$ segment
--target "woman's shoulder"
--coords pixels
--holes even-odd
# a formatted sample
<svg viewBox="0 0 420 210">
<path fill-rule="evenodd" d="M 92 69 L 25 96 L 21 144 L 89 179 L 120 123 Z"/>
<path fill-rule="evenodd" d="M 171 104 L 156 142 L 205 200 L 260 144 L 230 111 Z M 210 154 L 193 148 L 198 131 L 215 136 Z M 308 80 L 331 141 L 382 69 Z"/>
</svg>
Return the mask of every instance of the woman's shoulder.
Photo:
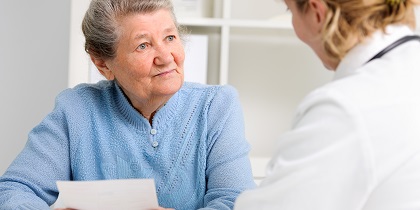
<svg viewBox="0 0 420 210">
<path fill-rule="evenodd" d="M 84 104 L 88 102 L 93 102 L 97 101 L 97 102 L 101 103 L 107 98 L 111 96 L 115 91 L 115 87 L 113 82 L 104 80 L 97 83 L 82 83 L 75 86 L 71 88 L 68 88 L 59 93 L 56 99 L 56 104 L 64 104 L 65 106 L 70 105 L 80 104 Z"/>
<path fill-rule="evenodd" d="M 230 97 L 235 96 L 238 94 L 236 89 L 233 86 L 229 85 L 213 85 L 205 84 L 190 82 L 185 82 L 181 90 L 186 92 L 195 93 L 200 92 L 207 95 L 211 97 L 215 97 L 216 95 L 220 97 L 226 96 Z"/>
<path fill-rule="evenodd" d="M 189 106 L 193 104 L 197 105 L 200 104 L 206 109 L 209 108 L 214 108 L 219 110 L 223 109 L 226 111 L 233 107 L 238 107 L 240 103 L 239 100 L 239 95 L 237 91 L 233 86 L 229 85 L 210 85 L 194 83 L 186 82 L 181 89 L 180 94 L 181 101 Z"/>
<path fill-rule="evenodd" d="M 101 94 L 108 91 L 114 87 L 114 83 L 112 81 L 102 80 L 104 81 L 100 81 L 97 83 L 81 83 L 71 88 L 68 88 L 62 91 L 59 95 L 59 96 L 64 97 L 72 95 L 80 95 L 78 96 L 88 95 Z"/>
</svg>

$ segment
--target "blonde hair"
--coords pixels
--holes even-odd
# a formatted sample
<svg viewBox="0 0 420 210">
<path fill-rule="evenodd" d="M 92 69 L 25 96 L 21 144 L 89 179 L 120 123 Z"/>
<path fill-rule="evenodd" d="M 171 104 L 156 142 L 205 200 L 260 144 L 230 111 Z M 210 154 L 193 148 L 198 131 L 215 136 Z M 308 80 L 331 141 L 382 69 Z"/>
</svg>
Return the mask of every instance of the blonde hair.
<svg viewBox="0 0 420 210">
<path fill-rule="evenodd" d="M 323 38 L 324 48 L 329 57 L 338 62 L 343 58 L 345 54 L 359 42 L 363 41 L 378 29 L 384 31 L 387 26 L 391 24 L 402 24 L 407 25 L 414 29 L 415 24 L 414 5 L 420 4 L 420 0 L 334 0 L 323 0 L 328 9 L 326 17 L 326 23 L 321 33 Z M 306 11 L 308 4 L 308 0 L 295 0 L 296 4 L 300 11 Z"/>
<path fill-rule="evenodd" d="M 174 22 L 181 36 L 186 30 L 177 23 L 173 7 L 171 0 L 92 0 L 88 9 L 85 14 L 82 24 L 82 30 L 85 37 L 85 51 L 89 54 L 97 58 L 108 59 L 114 58 L 116 53 L 116 46 L 119 40 L 120 34 L 118 21 L 122 18 L 134 14 L 147 14 L 161 9 L 165 9 L 171 12 Z"/>
</svg>

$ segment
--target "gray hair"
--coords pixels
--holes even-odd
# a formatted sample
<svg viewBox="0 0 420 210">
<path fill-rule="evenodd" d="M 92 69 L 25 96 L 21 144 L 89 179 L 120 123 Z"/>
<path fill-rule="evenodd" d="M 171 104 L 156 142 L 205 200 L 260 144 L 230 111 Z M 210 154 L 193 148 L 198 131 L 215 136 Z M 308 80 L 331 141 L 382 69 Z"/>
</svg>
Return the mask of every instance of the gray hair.
<svg viewBox="0 0 420 210">
<path fill-rule="evenodd" d="M 85 51 L 92 56 L 96 58 L 111 59 L 115 57 L 116 51 L 116 46 L 119 40 L 120 34 L 118 21 L 122 18 L 134 14 L 147 14 L 161 9 L 165 9 L 171 12 L 174 22 L 177 27 L 180 34 L 184 33 L 184 29 L 177 23 L 173 7 L 171 0 L 92 0 L 88 9 L 85 14 L 82 24 L 82 30 L 85 37 Z"/>
</svg>

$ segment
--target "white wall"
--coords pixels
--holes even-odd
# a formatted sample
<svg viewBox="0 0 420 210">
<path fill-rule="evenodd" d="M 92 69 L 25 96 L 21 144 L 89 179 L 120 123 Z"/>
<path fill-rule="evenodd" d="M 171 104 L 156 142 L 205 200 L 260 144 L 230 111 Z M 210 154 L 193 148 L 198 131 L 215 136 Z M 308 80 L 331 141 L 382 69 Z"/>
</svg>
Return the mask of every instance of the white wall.
<svg viewBox="0 0 420 210">
<path fill-rule="evenodd" d="M 82 21 L 85 13 L 89 6 L 90 0 L 71 0 L 70 21 L 70 43 L 69 64 L 69 68 L 68 81 L 69 87 L 73 87 L 78 84 L 89 81 L 89 66 L 90 64 L 89 57 L 84 50 L 84 36 L 81 27 Z"/>
<path fill-rule="evenodd" d="M 67 87 L 68 73 L 70 0 L 0 0 L 0 101 L 0 175 L 2 175 L 8 166 L 21 150 L 26 142 L 28 132 L 44 118 L 53 108 L 55 96 L 62 90 Z"/>
</svg>

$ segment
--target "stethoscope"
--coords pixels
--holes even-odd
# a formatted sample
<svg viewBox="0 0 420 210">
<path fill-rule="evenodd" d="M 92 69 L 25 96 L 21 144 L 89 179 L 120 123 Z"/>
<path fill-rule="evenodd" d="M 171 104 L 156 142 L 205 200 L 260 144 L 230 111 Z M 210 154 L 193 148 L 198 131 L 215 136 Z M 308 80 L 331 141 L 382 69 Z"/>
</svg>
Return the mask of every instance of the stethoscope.
<svg viewBox="0 0 420 210">
<path fill-rule="evenodd" d="M 412 35 L 410 36 L 406 36 L 399 39 L 388 46 L 381 51 L 373 57 L 368 61 L 365 63 L 367 63 L 373 60 L 381 57 L 385 54 L 392 50 L 400 45 L 409 41 L 416 40 L 420 41 L 420 36 L 416 35 Z"/>
</svg>

